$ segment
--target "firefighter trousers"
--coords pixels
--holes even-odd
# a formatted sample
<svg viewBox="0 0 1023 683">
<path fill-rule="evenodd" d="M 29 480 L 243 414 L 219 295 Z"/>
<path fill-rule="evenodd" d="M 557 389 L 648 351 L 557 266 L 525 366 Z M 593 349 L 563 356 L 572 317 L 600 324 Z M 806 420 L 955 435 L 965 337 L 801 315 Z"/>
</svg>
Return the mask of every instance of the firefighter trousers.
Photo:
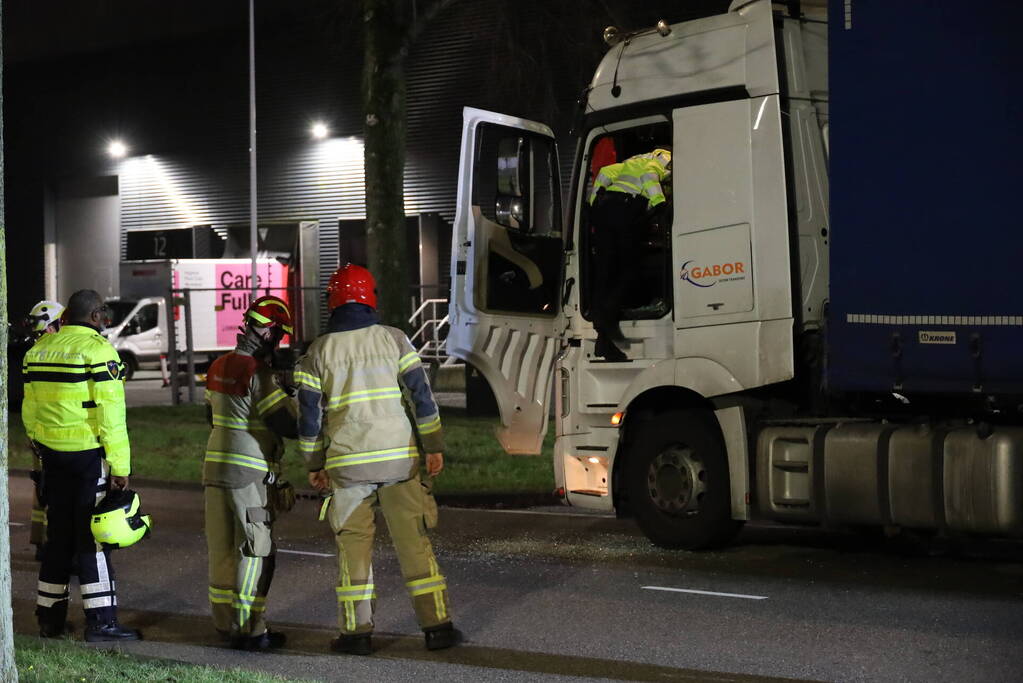
<svg viewBox="0 0 1023 683">
<path fill-rule="evenodd" d="M 345 489 L 338 489 L 331 501 L 330 522 L 335 535 L 338 552 L 339 574 L 336 589 L 341 634 L 372 633 L 375 592 L 372 568 L 372 553 L 375 530 L 375 506 L 379 506 L 386 521 L 410 598 L 421 628 L 427 629 L 451 622 L 445 579 L 435 559 L 426 530 L 437 522 L 432 498 L 417 476 L 404 482 L 382 486 L 372 491 L 344 518 L 342 513 L 351 507 L 345 504 Z"/>
<path fill-rule="evenodd" d="M 90 521 L 94 507 L 108 491 L 107 468 L 102 448 L 73 452 L 55 451 L 39 444 L 44 476 L 43 496 L 46 508 L 48 538 L 43 550 L 39 575 L 36 614 L 41 624 L 61 626 L 65 623 L 70 598 L 69 585 L 72 564 L 76 562 L 80 589 L 86 620 L 91 624 L 106 624 L 116 619 L 116 596 L 113 570 L 109 560 L 109 552 L 96 542 L 91 532 Z"/>
<path fill-rule="evenodd" d="M 208 551 L 209 597 L 214 625 L 223 635 L 240 636 L 259 636 L 267 630 L 265 619 L 266 599 L 274 573 L 276 548 L 272 536 L 273 511 L 270 507 L 266 483 L 258 482 L 239 488 L 205 487 L 205 531 Z"/>
</svg>

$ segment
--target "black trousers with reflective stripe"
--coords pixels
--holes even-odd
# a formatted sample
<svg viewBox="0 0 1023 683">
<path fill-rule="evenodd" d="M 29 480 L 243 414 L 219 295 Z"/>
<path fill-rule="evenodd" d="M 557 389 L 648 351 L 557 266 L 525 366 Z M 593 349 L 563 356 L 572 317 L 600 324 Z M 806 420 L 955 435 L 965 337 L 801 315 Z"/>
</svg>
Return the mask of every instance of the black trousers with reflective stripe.
<svg viewBox="0 0 1023 683">
<path fill-rule="evenodd" d="M 36 613 L 41 623 L 63 624 L 67 613 L 69 593 L 67 588 L 73 564 L 76 564 L 86 619 L 91 623 L 106 623 L 116 618 L 116 599 L 113 569 L 109 561 L 109 552 L 96 543 L 90 529 L 90 518 L 95 505 L 106 493 L 108 486 L 103 460 L 103 448 L 73 452 L 56 451 L 40 445 L 39 449 L 43 465 L 48 537 L 43 553 L 39 576 L 39 590 Z"/>
</svg>

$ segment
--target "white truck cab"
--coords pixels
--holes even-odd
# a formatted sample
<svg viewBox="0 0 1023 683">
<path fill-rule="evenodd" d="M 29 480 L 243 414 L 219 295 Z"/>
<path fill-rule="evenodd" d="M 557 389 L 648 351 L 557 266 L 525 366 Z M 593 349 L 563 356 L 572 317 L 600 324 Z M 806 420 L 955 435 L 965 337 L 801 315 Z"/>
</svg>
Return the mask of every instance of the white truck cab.
<svg viewBox="0 0 1023 683">
<path fill-rule="evenodd" d="M 792 270 L 778 54 L 780 37 L 769 2 L 753 2 L 723 15 L 624 37 L 600 63 L 586 96 L 584 127 L 564 226 L 553 133 L 541 124 L 474 109 L 465 109 L 458 205 L 453 241 L 450 352 L 477 366 L 493 388 L 502 416 L 501 442 L 509 452 L 537 453 L 545 430 L 552 379 L 556 389 L 555 469 L 558 487 L 570 505 L 610 511 L 645 487 L 646 510 L 631 501 L 634 514 L 685 522 L 709 512 L 714 521 L 684 534 L 671 529 L 661 534 L 664 544 L 704 545 L 734 532 L 733 520 L 747 519 L 748 466 L 742 410 L 716 398 L 788 380 L 794 376 Z M 595 281 L 607 275 L 593 270 L 587 200 L 597 168 L 609 149 L 616 161 L 659 147 L 673 149 L 672 212 L 642 236 L 642 262 L 617 265 L 640 270 L 621 321 L 627 362 L 607 362 L 594 355 L 595 334 L 590 318 Z M 807 152 L 816 154 L 817 211 L 827 198 L 821 127 L 813 115 Z M 646 444 L 643 458 L 622 459 L 623 433 L 642 423 Z M 823 290 L 806 296 L 805 325 L 820 316 Z M 660 443 L 684 427 L 689 433 L 670 447 Z M 818 272 L 825 266 L 819 257 L 803 265 Z M 799 23 L 785 30 L 799 39 Z"/>
<path fill-rule="evenodd" d="M 168 324 L 165 297 L 148 297 L 135 301 L 109 301 L 112 323 L 104 332 L 125 363 L 127 377 L 130 379 L 141 363 L 145 363 L 159 361 L 161 355 L 167 353 L 168 345 Z"/>
</svg>

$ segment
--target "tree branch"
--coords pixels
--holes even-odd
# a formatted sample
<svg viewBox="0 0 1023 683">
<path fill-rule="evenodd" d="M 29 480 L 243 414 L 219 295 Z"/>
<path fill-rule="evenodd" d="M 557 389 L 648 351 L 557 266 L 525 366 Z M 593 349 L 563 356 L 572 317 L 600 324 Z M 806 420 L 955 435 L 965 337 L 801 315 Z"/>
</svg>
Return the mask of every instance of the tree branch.
<svg viewBox="0 0 1023 683">
<path fill-rule="evenodd" d="M 411 22 L 402 38 L 400 48 L 395 57 L 395 61 L 404 61 L 426 27 L 430 24 L 434 17 L 460 0 L 431 0 L 427 6 L 415 15 L 415 20 Z"/>
</svg>

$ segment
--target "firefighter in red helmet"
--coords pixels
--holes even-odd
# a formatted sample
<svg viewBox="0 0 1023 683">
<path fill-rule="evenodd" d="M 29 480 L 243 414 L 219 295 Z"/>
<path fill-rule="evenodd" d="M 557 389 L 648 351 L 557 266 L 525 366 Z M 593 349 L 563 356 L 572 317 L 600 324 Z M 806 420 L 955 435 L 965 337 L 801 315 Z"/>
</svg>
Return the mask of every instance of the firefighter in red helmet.
<svg viewBox="0 0 1023 683">
<path fill-rule="evenodd" d="M 266 598 L 275 568 L 275 546 L 272 536 L 272 524 L 277 512 L 290 509 L 295 497 L 289 484 L 280 481 L 280 461 L 284 451 L 283 438 L 297 438 L 296 411 L 293 402 L 275 380 L 269 360 L 284 336 L 293 332 L 292 317 L 288 305 L 278 297 L 266 296 L 254 300 L 246 310 L 235 350 L 216 359 L 208 371 L 206 397 L 211 432 L 206 448 L 203 472 L 209 575 L 209 600 L 216 630 L 236 649 L 263 650 L 279 647 L 284 643 L 284 635 L 268 630 L 264 617 Z"/>
<path fill-rule="evenodd" d="M 443 467 L 443 443 L 439 411 L 419 355 L 401 330 L 379 324 L 374 278 L 365 268 L 349 264 L 338 270 L 329 281 L 328 298 L 331 314 L 328 333 L 315 340 L 295 371 L 299 402 L 299 447 L 307 462 L 311 486 L 331 494 L 326 510 L 337 541 L 339 569 L 336 593 L 341 635 L 330 643 L 333 651 L 351 654 L 370 655 L 375 591 L 371 566 L 375 507 L 379 505 L 386 521 L 428 650 L 454 646 L 462 636 L 453 626 L 448 606 L 446 583 L 434 556 L 426 530 L 436 525 L 436 503 L 419 476 L 420 453 L 425 454 L 427 474 L 433 478 Z"/>
</svg>

